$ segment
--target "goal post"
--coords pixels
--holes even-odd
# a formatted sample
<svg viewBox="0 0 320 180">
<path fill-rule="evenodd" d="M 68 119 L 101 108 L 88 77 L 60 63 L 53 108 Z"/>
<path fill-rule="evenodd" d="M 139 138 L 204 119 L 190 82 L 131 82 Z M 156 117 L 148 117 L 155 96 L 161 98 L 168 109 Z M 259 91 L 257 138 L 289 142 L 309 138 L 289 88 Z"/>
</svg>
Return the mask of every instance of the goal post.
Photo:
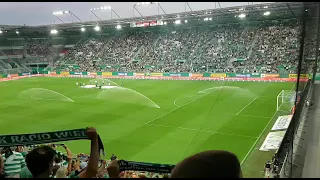
<svg viewBox="0 0 320 180">
<path fill-rule="evenodd" d="M 295 101 L 296 95 L 295 91 L 289 90 L 282 90 L 277 97 L 277 111 L 280 111 L 291 112 L 295 105 Z"/>
</svg>

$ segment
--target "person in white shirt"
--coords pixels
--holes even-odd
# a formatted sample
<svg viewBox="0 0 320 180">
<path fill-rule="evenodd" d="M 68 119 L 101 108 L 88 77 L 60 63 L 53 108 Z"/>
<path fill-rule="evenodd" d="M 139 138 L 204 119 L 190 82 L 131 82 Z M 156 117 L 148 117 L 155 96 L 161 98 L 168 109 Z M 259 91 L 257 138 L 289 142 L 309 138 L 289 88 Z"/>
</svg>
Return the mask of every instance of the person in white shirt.
<svg viewBox="0 0 320 180">
<path fill-rule="evenodd" d="M 6 147 L 5 152 L 2 156 L 2 161 L 0 167 L 3 167 L 3 170 L 6 177 L 11 178 L 20 178 L 20 173 L 21 171 L 26 165 L 23 155 L 21 153 L 13 151 L 11 148 L 7 148 Z"/>
</svg>

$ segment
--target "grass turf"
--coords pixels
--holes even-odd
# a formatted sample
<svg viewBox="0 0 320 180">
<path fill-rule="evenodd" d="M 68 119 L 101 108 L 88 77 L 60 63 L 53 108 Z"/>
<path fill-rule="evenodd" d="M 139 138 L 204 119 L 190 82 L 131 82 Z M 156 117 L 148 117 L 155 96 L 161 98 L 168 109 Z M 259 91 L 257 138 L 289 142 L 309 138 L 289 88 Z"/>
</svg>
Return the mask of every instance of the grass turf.
<svg viewBox="0 0 320 180">
<path fill-rule="evenodd" d="M 153 80 L 111 80 L 127 88 L 134 90 L 142 94 L 127 90 L 105 90 L 101 96 L 102 90 L 94 89 L 83 89 L 76 86 L 76 82 L 88 83 L 91 79 L 69 78 L 55 78 L 35 77 L 0 83 L 0 128 L 1 134 L 11 134 L 52 131 L 79 128 L 89 126 L 96 127 L 104 143 L 108 158 L 113 152 L 122 159 L 158 163 L 176 163 L 187 156 L 203 150 L 218 149 L 227 150 L 236 154 L 242 163 L 244 177 L 261 177 L 265 161 L 271 158 L 271 152 L 262 152 L 255 149 L 260 146 L 273 123 L 279 113 L 276 113 L 276 96 L 283 90 L 290 90 L 294 83 L 249 82 L 175 81 Z M 89 152 L 89 141 L 83 140 L 65 142 L 74 153 Z M 151 102 L 146 97 L 155 102 L 160 108 L 153 107 Z M 74 102 L 65 101 L 66 97 L 71 98 Z"/>
</svg>

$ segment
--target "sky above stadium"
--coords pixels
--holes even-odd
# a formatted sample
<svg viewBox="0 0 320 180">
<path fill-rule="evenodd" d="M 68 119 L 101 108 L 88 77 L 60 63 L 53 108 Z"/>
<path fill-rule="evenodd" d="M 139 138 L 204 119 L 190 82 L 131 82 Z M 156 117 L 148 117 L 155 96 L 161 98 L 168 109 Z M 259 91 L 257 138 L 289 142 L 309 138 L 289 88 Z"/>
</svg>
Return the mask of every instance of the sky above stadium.
<svg viewBox="0 0 320 180">
<path fill-rule="evenodd" d="M 137 11 L 133 12 L 133 5 L 138 2 L 0 2 L 0 24 L 5 25 L 23 25 L 23 24 L 32 26 L 39 25 L 45 25 L 57 23 L 63 23 L 51 14 L 55 11 L 62 11 L 69 10 L 77 16 L 83 21 L 96 21 L 97 19 L 90 11 L 91 8 L 97 8 L 103 6 L 111 6 L 114 10 L 121 18 L 136 17 L 140 16 Z M 185 12 L 185 4 L 182 2 L 159 2 L 167 14 L 172 13 Z M 193 11 L 199 10 L 210 9 L 218 8 L 219 8 L 218 3 L 210 2 L 188 2 Z M 141 6 L 137 7 L 143 16 L 158 15 L 158 10 L 157 5 L 151 5 L 149 6 Z M 100 19 L 105 20 L 111 19 L 110 9 L 105 11 L 96 11 L 95 13 Z M 220 2 L 221 7 L 228 7 L 244 5 L 248 5 L 248 2 Z M 79 20 L 67 14 L 59 17 L 66 23 L 75 22 Z M 254 4 L 267 3 L 265 2 L 254 2 Z M 163 13 L 160 9 L 160 14 L 164 14 Z M 113 15 L 113 19 L 117 16 Z"/>
</svg>

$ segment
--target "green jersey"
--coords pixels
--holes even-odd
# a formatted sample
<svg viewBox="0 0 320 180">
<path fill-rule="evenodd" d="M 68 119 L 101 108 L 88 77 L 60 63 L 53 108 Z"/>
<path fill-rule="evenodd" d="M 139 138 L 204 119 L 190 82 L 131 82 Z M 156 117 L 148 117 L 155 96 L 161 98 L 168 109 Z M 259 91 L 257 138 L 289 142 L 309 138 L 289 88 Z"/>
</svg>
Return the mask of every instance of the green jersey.
<svg viewBox="0 0 320 180">
<path fill-rule="evenodd" d="M 20 152 L 24 158 L 26 158 L 27 152 L 21 151 L 23 152 Z"/>
<path fill-rule="evenodd" d="M 20 178 L 33 178 L 33 176 L 27 167 L 26 165 L 24 168 L 23 167 L 20 173 Z"/>
<path fill-rule="evenodd" d="M 15 174 L 20 174 L 21 171 L 24 166 L 25 168 L 25 161 L 22 154 L 18 152 L 13 152 L 13 154 L 7 158 L 5 158 L 5 154 L 2 155 L 2 157 L 4 161 L 4 173 L 8 176 L 17 175 Z"/>
<path fill-rule="evenodd" d="M 59 163 L 55 163 L 55 165 L 59 165 L 61 167 L 67 168 L 68 166 L 68 162 L 64 160 L 63 161 Z"/>
</svg>

